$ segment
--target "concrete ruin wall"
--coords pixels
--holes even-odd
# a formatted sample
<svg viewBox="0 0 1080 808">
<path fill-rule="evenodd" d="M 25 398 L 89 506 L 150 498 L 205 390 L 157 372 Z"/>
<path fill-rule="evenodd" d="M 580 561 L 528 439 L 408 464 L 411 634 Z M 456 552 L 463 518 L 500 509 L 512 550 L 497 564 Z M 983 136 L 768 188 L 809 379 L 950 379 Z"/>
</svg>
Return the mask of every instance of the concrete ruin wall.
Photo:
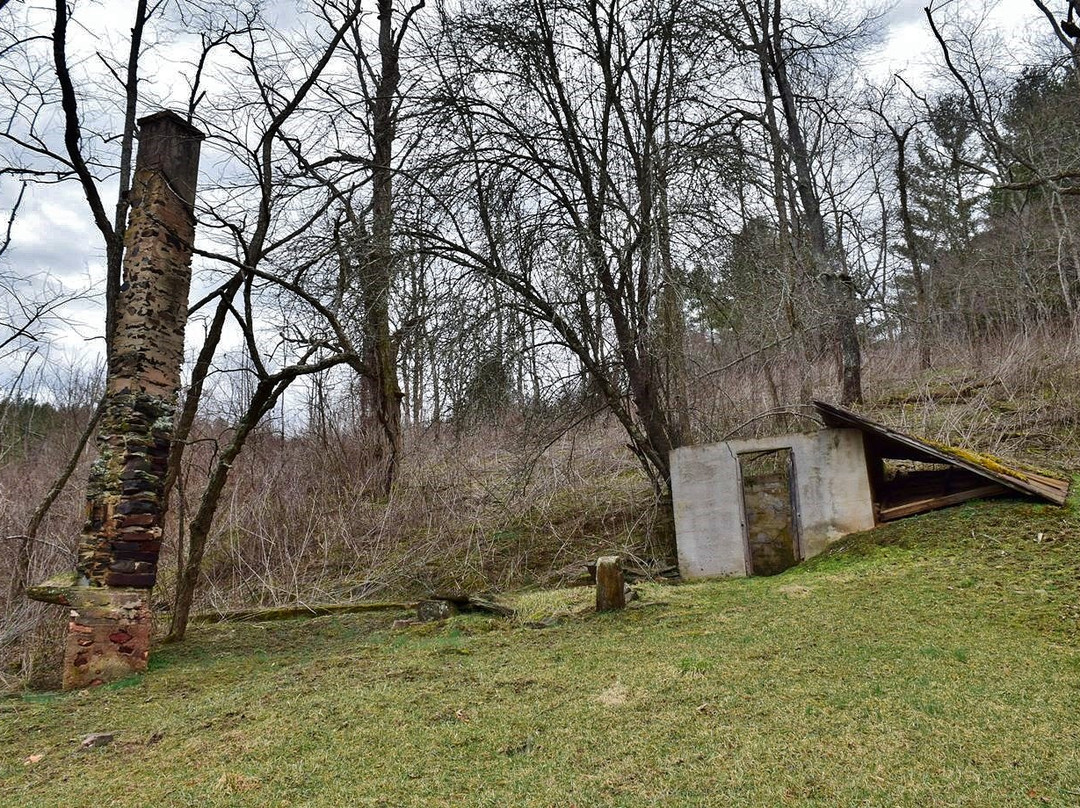
<svg viewBox="0 0 1080 808">
<path fill-rule="evenodd" d="M 861 432 L 853 429 L 824 429 L 815 433 L 685 447 L 672 452 L 672 488 L 680 573 L 685 578 L 748 575 L 749 562 L 738 454 L 788 448 L 792 451 L 800 556 L 807 559 L 821 553 L 829 544 L 847 533 L 873 528 L 875 521 Z"/>
</svg>

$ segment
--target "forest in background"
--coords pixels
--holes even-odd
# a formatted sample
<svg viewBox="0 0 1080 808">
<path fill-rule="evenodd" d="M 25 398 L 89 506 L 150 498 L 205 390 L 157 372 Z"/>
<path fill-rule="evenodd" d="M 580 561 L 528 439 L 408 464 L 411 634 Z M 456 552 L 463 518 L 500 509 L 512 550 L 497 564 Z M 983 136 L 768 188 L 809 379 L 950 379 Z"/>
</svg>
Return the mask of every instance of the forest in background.
<svg viewBox="0 0 1080 808">
<path fill-rule="evenodd" d="M 138 2 L 124 49 L 70 45 L 93 20 L 89 10 L 58 3 L 51 18 L 15 2 L 0 4 L 1 182 L 79 184 L 106 263 L 102 333 L 108 341 L 115 315 L 137 117 L 166 104 L 207 133 L 197 209 L 196 276 L 188 333 L 192 351 L 173 458 L 172 517 L 156 599 L 166 622 L 183 579 L 197 608 L 397 596 L 435 589 L 493 589 L 551 582 L 603 549 L 661 562 L 671 554 L 667 453 L 682 444 L 810 427 L 805 406 L 814 397 L 869 407 L 922 434 L 1004 454 L 1036 453 L 1063 467 L 1075 462 L 1077 326 L 1080 263 L 1074 223 L 1080 163 L 1077 54 L 1072 6 L 1050 10 L 1023 57 L 1009 57 L 1008 37 L 953 3 L 929 10 L 925 21 L 939 43 L 939 79 L 928 87 L 903 75 L 877 76 L 870 61 L 880 43 L 883 11 L 817 3 L 660 1 L 306 4 L 283 25 L 278 6 Z M 0 416 L 0 567 L 0 653 L 5 683 L 49 675 L 54 615 L 22 599 L 24 585 L 70 564 L 90 446 L 51 510 L 36 508 L 79 445 L 100 395 L 100 370 L 48 361 L 47 344 L 65 329 L 63 304 L 82 294 L 21 271 L 11 239 L 23 194 L 16 191 L 0 253 L 0 357 L 8 370 Z M 162 59 L 173 59 L 178 86 L 161 79 Z"/>
</svg>

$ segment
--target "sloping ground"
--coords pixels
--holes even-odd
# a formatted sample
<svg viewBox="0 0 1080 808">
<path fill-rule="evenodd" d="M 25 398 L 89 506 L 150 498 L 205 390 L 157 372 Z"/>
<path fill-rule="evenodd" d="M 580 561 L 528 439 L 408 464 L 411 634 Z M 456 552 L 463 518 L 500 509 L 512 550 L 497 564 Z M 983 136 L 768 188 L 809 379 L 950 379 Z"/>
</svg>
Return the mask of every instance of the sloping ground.
<svg viewBox="0 0 1080 808">
<path fill-rule="evenodd" d="M 391 630 L 392 616 L 355 615 L 278 623 L 197 627 L 185 645 L 157 652 L 149 676 L 87 693 L 27 696 L 0 701 L 0 806 L 624 806 L 628 805 L 761 806 L 1072 806 L 1080 804 L 1080 528 L 1076 498 L 1067 509 L 1009 501 L 979 502 L 907 520 L 849 539 L 829 553 L 778 577 L 644 588 L 642 601 L 623 614 L 570 616 L 542 631 L 485 617 L 458 617 L 445 624 Z M 538 599 L 551 610 L 587 604 L 588 589 Z M 117 731 L 114 744 L 82 750 L 78 739 L 99 731 Z"/>
<path fill-rule="evenodd" d="M 907 367 L 874 385 L 875 392 L 860 411 L 895 429 L 954 446 L 960 446 L 1015 461 L 1028 462 L 1058 470 L 1072 470 L 1080 453 L 1080 370 L 1071 341 L 1063 339 L 1041 352 L 1033 345 L 1019 347 L 1004 345 L 984 356 L 922 373 Z"/>
</svg>

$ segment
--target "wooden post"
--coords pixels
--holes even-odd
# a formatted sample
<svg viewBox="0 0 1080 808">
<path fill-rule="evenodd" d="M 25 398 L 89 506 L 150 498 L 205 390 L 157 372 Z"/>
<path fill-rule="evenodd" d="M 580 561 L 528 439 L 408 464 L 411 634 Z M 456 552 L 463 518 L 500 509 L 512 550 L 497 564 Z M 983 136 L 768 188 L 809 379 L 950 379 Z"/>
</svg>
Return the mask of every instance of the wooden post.
<svg viewBox="0 0 1080 808">
<path fill-rule="evenodd" d="M 619 556 L 605 556 L 598 559 L 596 567 L 596 612 L 625 609 L 625 582 Z"/>
<path fill-rule="evenodd" d="M 62 683 L 66 689 L 98 684 L 146 669 L 149 645 L 149 592 L 154 584 L 162 536 L 163 492 L 182 362 L 195 220 L 193 211 L 202 133 L 174 113 L 165 111 L 140 119 L 138 154 L 132 183 L 129 222 L 125 233 L 124 282 L 118 304 L 114 342 L 108 347 L 109 373 L 97 437 L 98 458 L 92 463 L 87 488 L 87 518 L 80 537 L 75 575 L 27 589 L 29 597 L 72 607 Z"/>
</svg>

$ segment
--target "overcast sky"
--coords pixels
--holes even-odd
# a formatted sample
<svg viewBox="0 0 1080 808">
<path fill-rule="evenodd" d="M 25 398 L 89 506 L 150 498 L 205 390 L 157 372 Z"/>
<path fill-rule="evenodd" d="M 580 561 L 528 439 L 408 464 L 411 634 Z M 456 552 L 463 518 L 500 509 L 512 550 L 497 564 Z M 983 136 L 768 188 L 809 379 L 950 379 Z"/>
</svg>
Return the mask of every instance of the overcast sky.
<svg viewBox="0 0 1080 808">
<path fill-rule="evenodd" d="M 47 274 L 71 291 L 91 289 L 100 292 L 104 275 L 101 237 L 91 222 L 85 199 L 77 183 L 29 187 L 13 229 L 11 247 L 0 260 L 8 270 L 27 276 Z M 899 71 L 916 86 L 926 86 L 938 79 L 938 52 L 923 15 L 924 0 L 901 0 L 884 16 L 884 45 L 866 67 L 880 77 Z M 76 14 L 82 25 L 71 27 L 71 54 L 87 54 L 97 48 L 122 55 L 126 50 L 131 4 L 125 0 L 81 1 Z M 1027 30 L 1046 23 L 1030 0 L 1003 0 L 995 4 L 977 4 L 970 7 L 986 11 L 990 26 L 1000 32 L 1002 47 L 1019 59 L 1029 51 Z M 154 50 L 146 74 L 146 87 L 155 98 L 165 101 L 186 99 L 187 52 L 198 40 L 194 36 Z M 102 353 L 100 296 L 91 296 L 68 307 L 67 314 L 73 326 L 60 334 L 59 345 L 69 357 L 93 361 Z M 51 23 L 48 7 L 32 8 L 33 0 L 13 0 L 0 15 L 0 28 L 14 15 L 30 14 L 38 30 L 47 31 Z M 5 219 L 19 187 L 10 178 L 0 178 L 0 211 Z M 293 4 L 279 0 L 272 4 L 283 24 L 297 21 Z M 0 385 L 11 369 L 0 368 Z M 116 192 L 106 187 L 103 195 L 106 200 Z M 148 107 L 139 110 L 140 116 L 155 111 Z M 946 13 L 957 8 L 954 3 L 946 3 Z M 84 71 L 96 69 L 83 64 Z"/>
</svg>

